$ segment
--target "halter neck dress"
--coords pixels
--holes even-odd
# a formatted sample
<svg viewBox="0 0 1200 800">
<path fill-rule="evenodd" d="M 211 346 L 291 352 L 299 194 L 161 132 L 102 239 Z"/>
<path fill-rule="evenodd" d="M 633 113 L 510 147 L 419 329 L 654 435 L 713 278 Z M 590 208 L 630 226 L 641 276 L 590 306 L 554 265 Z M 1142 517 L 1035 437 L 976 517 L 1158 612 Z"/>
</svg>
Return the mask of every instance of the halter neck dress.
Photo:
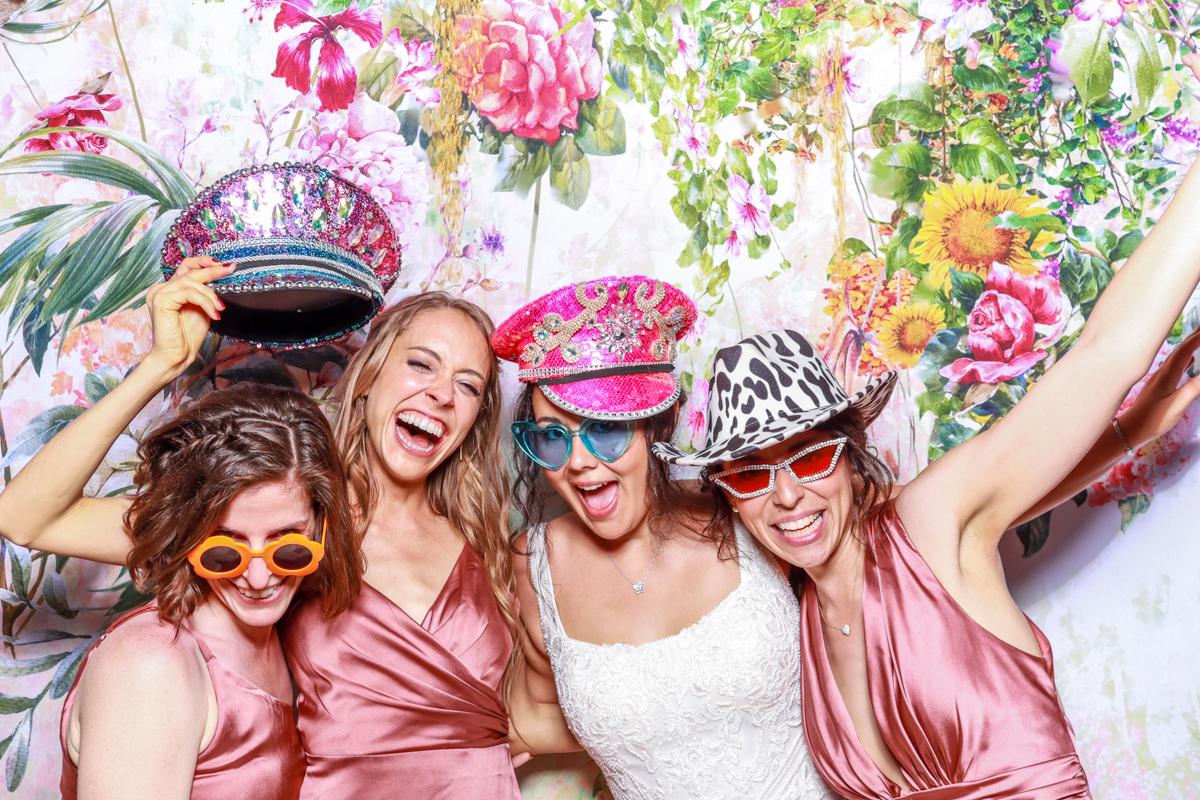
<svg viewBox="0 0 1200 800">
<path fill-rule="evenodd" d="M 871 528 L 863 563 L 864 586 L 862 604 L 871 703 L 885 741 L 913 792 L 903 796 L 912 800 L 1086 800 L 1090 795 L 1070 724 L 1060 704 L 1055 685 L 1050 644 L 1040 630 L 1029 621 L 1042 653 L 1034 656 L 1003 641 L 975 622 L 945 590 L 910 540 L 892 504 L 887 505 Z M 818 769 L 834 789 L 851 800 L 879 800 L 901 797 L 900 788 L 881 773 L 861 744 L 828 663 L 814 584 L 807 584 L 801 598 L 801 644 L 804 655 L 804 728 Z"/>
<path fill-rule="evenodd" d="M 304 800 L 353 800 L 389 796 L 420 798 L 427 800 L 521 800 L 509 753 L 507 712 L 501 695 L 501 683 L 511 650 L 510 637 L 478 555 L 466 545 L 439 596 L 420 623 L 367 583 L 353 606 L 332 620 L 322 620 L 320 598 L 306 595 L 280 624 L 283 646 L 298 689 L 298 727 L 309 765 L 301 795 Z"/>
<path fill-rule="evenodd" d="M 218 720 L 213 739 L 198 756 L 192 785 L 191 800 L 223 800 L 240 797 L 291 799 L 299 797 L 305 770 L 304 756 L 297 733 L 292 705 L 269 694 L 220 662 L 213 654 L 202 636 L 185 621 L 182 627 L 194 638 L 207 664 L 216 697 Z M 67 744 L 68 726 L 80 679 L 91 657 L 112 632 L 130 620 L 144 613 L 157 613 L 157 605 L 153 603 L 128 613 L 114 623 L 89 650 L 65 699 L 60 726 L 60 741 L 63 757 L 60 789 L 64 800 L 76 800 L 79 771 L 68 754 Z"/>
<path fill-rule="evenodd" d="M 740 523 L 737 527 L 740 584 L 706 616 L 677 634 L 641 645 L 617 644 L 599 645 L 569 638 L 558 616 L 543 524 L 527 534 L 531 575 L 539 607 L 542 631 L 554 674 L 560 704 L 572 732 L 601 768 L 616 800 L 814 800 L 831 797 L 814 768 L 802 735 L 800 701 L 800 656 L 797 638 L 798 605 L 786 581 Z"/>
</svg>

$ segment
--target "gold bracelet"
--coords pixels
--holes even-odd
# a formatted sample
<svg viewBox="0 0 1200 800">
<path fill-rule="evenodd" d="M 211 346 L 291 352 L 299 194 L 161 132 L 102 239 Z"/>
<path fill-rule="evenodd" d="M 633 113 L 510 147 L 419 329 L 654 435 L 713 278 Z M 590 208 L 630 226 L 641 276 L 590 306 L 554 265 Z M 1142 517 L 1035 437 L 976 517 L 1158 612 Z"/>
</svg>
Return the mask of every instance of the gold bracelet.
<svg viewBox="0 0 1200 800">
<path fill-rule="evenodd" d="M 1135 451 L 1130 445 L 1116 417 L 1113 417 L 1111 424 L 1127 455 L 1131 457 L 1135 456 Z"/>
</svg>

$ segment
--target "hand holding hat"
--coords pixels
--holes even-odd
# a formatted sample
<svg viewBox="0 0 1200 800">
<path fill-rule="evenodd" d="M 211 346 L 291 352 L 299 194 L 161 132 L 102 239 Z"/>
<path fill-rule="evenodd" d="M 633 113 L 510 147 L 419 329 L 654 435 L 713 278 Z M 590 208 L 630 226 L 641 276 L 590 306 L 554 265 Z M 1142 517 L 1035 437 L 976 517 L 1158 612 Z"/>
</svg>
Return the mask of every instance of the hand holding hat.
<svg viewBox="0 0 1200 800">
<path fill-rule="evenodd" d="M 167 381 L 173 380 L 183 373 L 194 360 L 212 322 L 219 320 L 225 305 L 208 283 L 226 277 L 234 271 L 234 265 L 221 262 L 209 256 L 198 256 L 184 260 L 169 281 L 152 286 L 146 293 L 146 303 L 150 311 L 152 327 L 152 349 L 145 361 L 158 365 Z"/>
</svg>

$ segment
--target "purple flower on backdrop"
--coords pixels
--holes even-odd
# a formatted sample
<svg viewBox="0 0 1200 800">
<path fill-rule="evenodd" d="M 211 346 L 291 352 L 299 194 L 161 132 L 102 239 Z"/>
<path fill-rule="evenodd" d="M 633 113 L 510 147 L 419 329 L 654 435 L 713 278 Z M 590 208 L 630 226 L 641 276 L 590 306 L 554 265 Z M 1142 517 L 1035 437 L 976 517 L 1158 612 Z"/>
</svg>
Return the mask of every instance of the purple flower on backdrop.
<svg viewBox="0 0 1200 800">
<path fill-rule="evenodd" d="M 1136 132 L 1131 132 L 1124 126 L 1114 126 L 1102 128 L 1100 132 L 1102 138 L 1105 144 L 1114 150 L 1120 153 L 1126 153 L 1129 151 L 1131 142 L 1136 138 Z"/>
<path fill-rule="evenodd" d="M 707 157 L 710 134 L 707 124 L 693 122 L 689 117 L 681 117 L 679 121 L 679 131 L 676 141 L 678 147 L 688 153 L 693 159 L 700 160 Z"/>
<path fill-rule="evenodd" d="M 944 36 L 946 49 L 955 51 L 965 46 L 969 38 L 975 33 L 986 29 L 995 21 L 988 0 L 918 0 L 918 13 L 920 17 L 931 20 L 935 23 L 924 35 L 925 40 L 933 41 Z"/>
<path fill-rule="evenodd" d="M 279 45 L 274 76 L 284 78 L 289 87 L 304 94 L 310 91 L 311 50 L 314 43 L 321 42 L 316 75 L 316 89 L 322 111 L 346 109 L 354 99 L 357 81 L 357 74 L 336 36 L 337 30 L 349 30 L 373 47 L 379 45 L 383 37 L 379 9 L 372 7 L 362 14 L 354 5 L 335 15 L 316 17 L 309 13 L 313 7 L 312 0 L 289 0 L 281 6 L 274 22 L 275 31 L 311 24 L 312 28 Z"/>
<path fill-rule="evenodd" d="M 1142 9 L 1145 4 L 1144 0 L 1082 0 L 1074 6 L 1074 15 L 1081 20 L 1088 21 L 1097 16 L 1111 26 L 1116 26 L 1122 19 L 1126 11 L 1137 11 Z"/>
<path fill-rule="evenodd" d="M 1173 139 L 1180 141 L 1184 141 L 1194 145 L 1200 145 L 1200 126 L 1195 125 L 1185 118 L 1173 117 L 1166 122 L 1164 126 L 1164 132 Z"/>
<path fill-rule="evenodd" d="M 498 226 L 492 226 L 490 229 L 480 228 L 480 246 L 486 252 L 496 257 L 503 255 L 505 248 L 505 238 Z"/>
</svg>

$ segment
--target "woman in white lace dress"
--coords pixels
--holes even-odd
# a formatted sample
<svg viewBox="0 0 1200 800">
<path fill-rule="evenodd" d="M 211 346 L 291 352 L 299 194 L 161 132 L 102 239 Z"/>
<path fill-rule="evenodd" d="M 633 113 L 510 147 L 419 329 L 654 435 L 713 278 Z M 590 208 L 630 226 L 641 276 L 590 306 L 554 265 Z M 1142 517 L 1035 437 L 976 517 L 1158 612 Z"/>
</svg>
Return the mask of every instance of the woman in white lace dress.
<svg viewBox="0 0 1200 800">
<path fill-rule="evenodd" d="M 798 603 L 775 563 L 739 525 L 715 537 L 708 533 L 709 502 L 669 481 L 665 464 L 650 457 L 650 445 L 671 438 L 681 402 L 680 389 L 671 372 L 676 343 L 695 319 L 694 305 L 674 287 L 642 277 L 602 279 L 557 290 L 519 311 L 498 329 L 492 341 L 500 357 L 518 362 L 524 386 L 513 432 L 521 451 L 517 501 L 528 519 L 541 519 L 539 483 L 543 474 L 571 508 L 567 514 L 524 533 L 516 542 L 518 592 L 528 633 L 526 686 L 547 724 L 517 729 L 534 751 L 562 750 L 576 739 L 598 763 L 618 800 L 700 799 L 815 800 L 831 796 L 812 765 L 801 729 Z"/>
</svg>

